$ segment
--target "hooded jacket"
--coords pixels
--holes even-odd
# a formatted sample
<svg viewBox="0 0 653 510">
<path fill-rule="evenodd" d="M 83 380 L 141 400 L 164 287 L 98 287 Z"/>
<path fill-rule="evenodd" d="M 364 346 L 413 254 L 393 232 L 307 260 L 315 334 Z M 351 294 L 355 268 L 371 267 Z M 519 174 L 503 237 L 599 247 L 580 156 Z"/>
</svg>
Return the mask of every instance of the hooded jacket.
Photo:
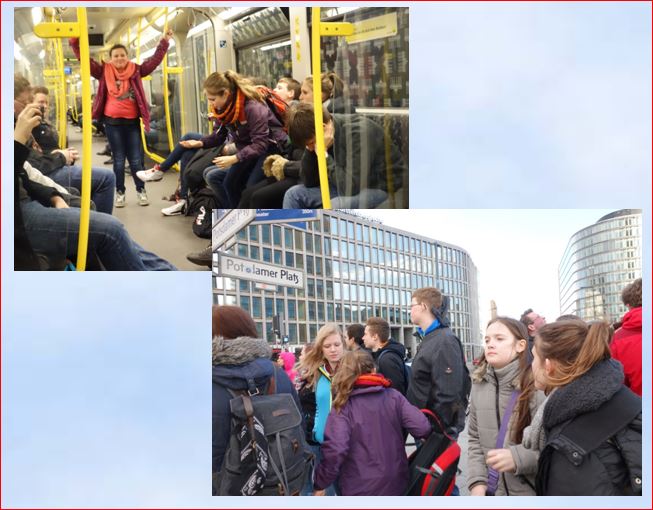
<svg viewBox="0 0 653 510">
<path fill-rule="evenodd" d="M 408 481 L 408 463 L 404 443 L 404 429 L 416 438 L 426 438 L 431 432 L 431 426 L 426 417 L 396 390 L 379 386 L 355 388 L 340 412 L 332 410 L 329 416 L 321 449 L 323 458 L 316 470 L 314 487 L 319 490 L 329 486 L 338 479 L 342 495 L 403 495 Z"/>
<path fill-rule="evenodd" d="M 148 104 L 142 82 L 142 78 L 151 74 L 161 63 L 169 47 L 169 43 L 166 39 L 161 39 L 153 55 L 144 60 L 142 64 L 136 64 L 136 70 L 129 80 L 132 89 L 134 93 L 136 103 L 140 118 L 143 120 L 144 130 L 149 133 L 150 127 L 150 113 Z M 104 75 L 104 63 L 99 63 L 91 58 L 90 61 L 90 67 L 91 75 L 99 81 L 97 92 L 92 108 L 92 119 L 101 120 L 103 116 L 108 94 L 107 84 Z M 69 43 L 74 53 L 79 61 L 80 55 L 79 40 L 76 38 L 70 38 Z"/>
<path fill-rule="evenodd" d="M 464 361 L 462 346 L 459 340 L 448 327 L 442 325 L 427 332 L 419 346 L 412 364 L 412 376 L 406 397 L 414 406 L 431 410 L 440 418 L 446 431 L 455 438 L 463 430 L 465 422 L 465 415 L 471 383 Z"/>
<path fill-rule="evenodd" d="M 620 398 L 623 378 L 620 364 L 614 360 L 608 359 L 593 366 L 588 372 L 565 386 L 559 388 L 549 396 L 544 408 L 543 420 L 546 436 L 546 444 L 539 457 L 536 488 L 538 495 L 618 495 L 641 494 L 642 488 L 641 458 L 642 454 L 641 421 L 641 408 L 638 416 L 614 435 L 601 442 L 600 446 L 589 452 L 584 451 L 564 435 L 565 429 L 579 419 L 587 419 L 612 399 Z"/>
<path fill-rule="evenodd" d="M 502 420 L 513 391 L 519 388 L 520 363 L 518 357 L 502 368 L 496 370 L 485 362 L 473 373 L 473 383 L 470 401 L 469 417 L 467 426 L 469 439 L 467 483 L 470 489 L 475 485 L 488 483 L 488 467 L 486 461 L 488 451 L 496 448 L 496 441 Z M 518 416 L 517 405 L 515 405 L 504 440 L 504 447 L 509 449 L 516 466 L 515 472 L 500 473 L 496 495 L 522 495 L 535 495 L 535 481 L 538 453 L 512 441 L 513 427 Z M 531 395 L 530 410 L 532 417 L 544 400 L 544 395 L 540 390 Z"/>
<path fill-rule="evenodd" d="M 622 321 L 622 325 L 614 334 L 610 347 L 612 357 L 616 359 L 622 363 L 625 377 L 624 384 L 629 387 L 632 391 L 641 397 L 642 393 L 642 307 L 638 307 L 630 310 L 625 314 Z"/>
<path fill-rule="evenodd" d="M 229 403 L 233 397 L 228 390 L 241 391 L 249 390 L 265 392 L 272 375 L 275 379 L 276 393 L 290 393 L 301 410 L 294 387 L 283 370 L 275 366 L 270 359 L 272 350 L 265 340 L 246 337 L 228 340 L 217 337 L 213 339 L 212 411 L 212 424 L 213 428 L 212 449 L 213 462 L 212 467 L 215 476 L 220 470 L 231 432 L 231 415 Z"/>
<path fill-rule="evenodd" d="M 381 374 L 391 382 L 391 386 L 405 396 L 407 390 L 409 381 L 406 381 L 404 366 L 404 361 L 406 350 L 403 345 L 391 339 L 384 347 L 373 353 L 374 359 L 377 365 L 377 372 Z"/>
</svg>

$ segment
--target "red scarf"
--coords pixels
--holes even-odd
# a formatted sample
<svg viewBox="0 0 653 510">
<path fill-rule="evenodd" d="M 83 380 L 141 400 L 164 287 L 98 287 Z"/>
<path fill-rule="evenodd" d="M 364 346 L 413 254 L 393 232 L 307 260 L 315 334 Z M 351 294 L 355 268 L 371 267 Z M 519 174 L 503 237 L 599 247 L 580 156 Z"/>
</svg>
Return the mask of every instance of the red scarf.
<svg viewBox="0 0 653 510">
<path fill-rule="evenodd" d="M 246 120 L 244 108 L 245 96 L 241 90 L 237 87 L 235 100 L 226 105 L 225 109 L 221 112 L 214 110 L 215 116 L 220 123 L 224 125 L 232 125 L 237 122 L 241 124 L 245 122 Z"/>
<path fill-rule="evenodd" d="M 118 71 L 112 63 L 105 63 L 104 68 L 104 76 L 108 92 L 112 96 L 118 98 L 126 94 L 130 87 L 129 80 L 136 70 L 136 64 L 130 61 L 122 71 Z M 121 81 L 119 86 L 116 81 Z"/>
<path fill-rule="evenodd" d="M 362 387 L 377 386 L 390 387 L 392 383 L 382 375 L 380 374 L 363 374 L 357 378 L 354 384 L 355 387 Z"/>
</svg>

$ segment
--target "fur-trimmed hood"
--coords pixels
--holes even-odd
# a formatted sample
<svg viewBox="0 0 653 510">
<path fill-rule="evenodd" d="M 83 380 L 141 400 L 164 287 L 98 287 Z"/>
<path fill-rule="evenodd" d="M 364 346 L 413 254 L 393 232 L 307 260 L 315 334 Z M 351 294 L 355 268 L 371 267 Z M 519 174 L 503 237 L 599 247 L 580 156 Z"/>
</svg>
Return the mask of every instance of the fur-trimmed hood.
<svg viewBox="0 0 653 510">
<path fill-rule="evenodd" d="M 579 378 L 560 388 L 549 396 L 544 411 L 543 421 L 545 428 L 549 430 L 558 425 L 578 415 L 594 411 L 611 398 L 622 387 L 624 378 L 623 371 L 621 364 L 613 359 L 609 359 L 599 362 Z"/>
<path fill-rule="evenodd" d="M 241 337 L 234 339 L 225 339 L 221 337 L 214 337 L 212 344 L 212 365 L 240 365 L 254 360 L 260 358 L 270 358 L 272 354 L 272 350 L 268 343 L 262 339 L 247 337 Z"/>
</svg>

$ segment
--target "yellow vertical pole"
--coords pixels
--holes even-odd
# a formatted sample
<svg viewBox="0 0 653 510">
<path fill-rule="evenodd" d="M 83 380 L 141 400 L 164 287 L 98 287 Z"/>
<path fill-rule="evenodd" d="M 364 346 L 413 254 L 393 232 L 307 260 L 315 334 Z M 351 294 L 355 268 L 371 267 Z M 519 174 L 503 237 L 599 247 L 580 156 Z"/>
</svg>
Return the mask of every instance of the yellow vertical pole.
<svg viewBox="0 0 653 510">
<path fill-rule="evenodd" d="M 67 126 L 66 119 L 66 103 L 65 78 L 62 39 L 55 39 L 55 44 L 57 60 L 57 67 L 59 70 L 59 86 L 57 92 L 59 98 L 58 105 L 58 117 L 59 139 L 59 148 L 65 148 L 67 144 L 67 134 L 66 130 Z"/>
<path fill-rule="evenodd" d="M 77 258 L 77 270 L 82 272 L 86 269 L 90 213 L 91 177 L 92 126 L 91 111 L 90 56 L 88 37 L 87 15 L 86 8 L 78 7 L 77 12 L 79 26 L 80 60 L 82 87 L 82 112 L 83 116 L 82 125 L 83 134 L 82 151 L 82 169 L 81 204 L 79 235 Z"/>
<path fill-rule="evenodd" d="M 318 164 L 322 201 L 323 209 L 331 209 L 331 204 L 326 161 L 326 150 L 324 141 L 321 82 L 320 41 L 320 23 L 321 25 L 320 13 L 321 9 L 318 7 L 312 7 L 312 63 L 313 85 L 313 101 L 315 121 L 315 148 Z"/>
<path fill-rule="evenodd" d="M 166 51 L 163 62 L 163 94 L 164 108 L 169 149 L 171 153 L 174 147 L 172 135 L 171 121 L 169 99 L 168 95 L 169 91 L 168 84 L 168 55 Z M 165 11 L 165 18 L 163 32 L 164 36 L 167 32 L 168 28 L 168 9 L 166 6 Z"/>
</svg>

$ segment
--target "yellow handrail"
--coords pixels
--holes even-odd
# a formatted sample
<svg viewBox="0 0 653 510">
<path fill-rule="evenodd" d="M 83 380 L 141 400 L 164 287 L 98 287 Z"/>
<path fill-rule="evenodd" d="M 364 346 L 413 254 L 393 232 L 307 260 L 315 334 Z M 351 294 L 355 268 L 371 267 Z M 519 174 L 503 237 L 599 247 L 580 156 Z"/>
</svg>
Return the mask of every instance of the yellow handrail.
<svg viewBox="0 0 653 510">
<path fill-rule="evenodd" d="M 78 38 L 80 46 L 80 61 L 82 85 L 82 112 L 83 116 L 82 125 L 83 134 L 82 139 L 82 176 L 80 222 L 77 255 L 77 271 L 84 271 L 86 267 L 90 216 L 91 174 L 91 127 L 92 123 L 91 116 L 90 57 L 86 8 L 80 6 L 77 10 L 77 22 L 52 22 L 42 23 L 34 27 L 34 31 L 37 36 L 43 38 L 53 38 L 58 39 L 72 37 Z"/>
<path fill-rule="evenodd" d="M 312 27 L 311 41 L 313 85 L 313 95 L 315 126 L 315 148 L 318 164 L 323 209 L 331 209 L 331 201 L 326 160 L 326 150 L 324 142 L 321 78 L 320 36 L 345 36 L 353 34 L 354 29 L 352 23 L 325 23 L 321 22 L 319 7 L 312 7 Z"/>
<path fill-rule="evenodd" d="M 164 110 L 166 122 L 166 129 L 168 140 L 169 151 L 172 152 L 174 147 L 172 136 L 172 130 L 170 116 L 170 109 L 168 93 L 169 92 L 168 81 L 168 52 L 164 56 L 162 72 L 163 76 L 163 92 Z M 163 33 L 165 35 L 168 29 L 168 9 L 166 6 L 165 11 L 165 15 Z"/>
</svg>

